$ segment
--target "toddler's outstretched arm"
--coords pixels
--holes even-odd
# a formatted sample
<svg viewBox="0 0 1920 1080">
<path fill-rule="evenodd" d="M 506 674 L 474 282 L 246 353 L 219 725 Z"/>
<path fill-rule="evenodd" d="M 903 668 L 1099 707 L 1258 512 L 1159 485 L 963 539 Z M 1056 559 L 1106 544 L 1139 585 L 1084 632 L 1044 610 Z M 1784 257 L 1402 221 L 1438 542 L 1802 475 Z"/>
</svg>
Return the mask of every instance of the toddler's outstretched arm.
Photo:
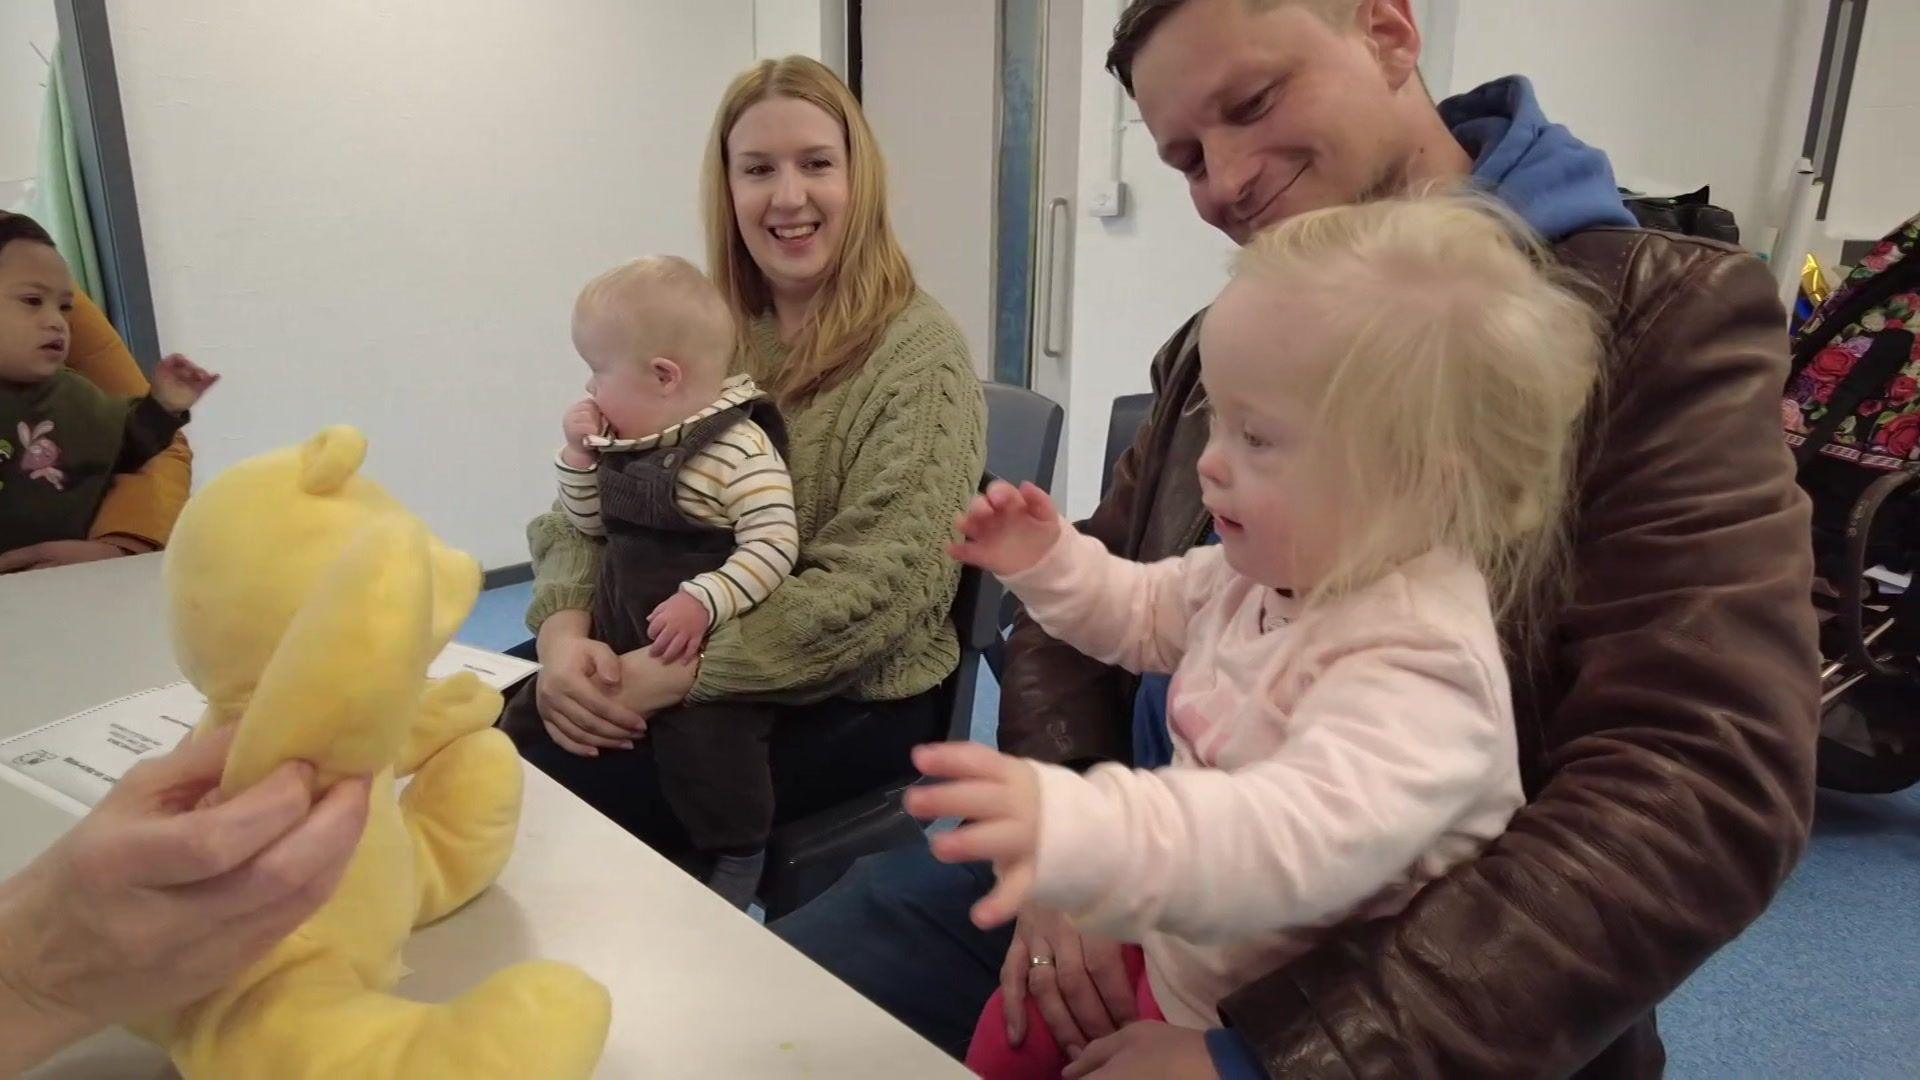
<svg viewBox="0 0 1920 1080">
<path fill-rule="evenodd" d="M 962 538 L 948 549 L 956 559 L 996 574 L 1020 597 L 1031 615 L 1047 633 L 1098 660 L 1136 672 L 1172 672 L 1186 651 L 1188 621 L 1227 574 L 1222 551 L 1216 547 L 1199 548 L 1183 557 L 1146 565 L 1111 555 L 1100 542 L 1077 532 L 1061 515 L 1046 492 L 1029 483 L 1018 489 L 997 481 L 956 522 Z"/>
</svg>

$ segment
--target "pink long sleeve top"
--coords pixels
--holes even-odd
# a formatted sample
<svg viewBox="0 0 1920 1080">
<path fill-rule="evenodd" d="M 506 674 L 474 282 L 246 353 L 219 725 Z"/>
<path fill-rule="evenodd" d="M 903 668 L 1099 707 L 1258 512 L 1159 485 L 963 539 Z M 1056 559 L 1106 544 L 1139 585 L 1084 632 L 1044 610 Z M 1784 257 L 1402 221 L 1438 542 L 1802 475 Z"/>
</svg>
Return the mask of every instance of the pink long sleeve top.
<svg viewBox="0 0 1920 1080">
<path fill-rule="evenodd" d="M 1424 883 L 1471 856 L 1500 831 L 1523 801 L 1509 685 L 1484 579 L 1470 562 L 1443 552 L 1429 553 L 1349 597 L 1304 614 L 1292 596 L 1239 576 L 1216 545 L 1152 565 L 1115 558 L 1097 541 L 1064 525 L 1062 538 L 1039 564 L 1007 581 L 1044 630 L 1095 658 L 1138 672 L 1173 673 L 1167 708 L 1175 759 L 1169 768 L 1146 771 L 1104 764 L 1083 775 L 1036 762 L 1042 794 L 1035 898 L 1091 930 L 1143 945 L 1154 996 L 1172 1023 L 1195 1027 L 1218 1026 L 1217 1003 L 1230 992 L 1308 950 L 1321 927 L 1400 909 Z"/>
</svg>

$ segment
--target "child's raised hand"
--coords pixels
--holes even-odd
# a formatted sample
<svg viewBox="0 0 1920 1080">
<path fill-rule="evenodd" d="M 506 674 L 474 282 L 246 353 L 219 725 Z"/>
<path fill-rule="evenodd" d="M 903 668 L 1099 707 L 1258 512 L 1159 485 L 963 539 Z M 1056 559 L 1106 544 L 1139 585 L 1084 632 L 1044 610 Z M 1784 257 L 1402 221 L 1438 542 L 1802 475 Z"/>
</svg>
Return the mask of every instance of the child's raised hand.
<svg viewBox="0 0 1920 1080">
<path fill-rule="evenodd" d="M 188 411 L 219 380 L 219 376 L 200 367 L 183 355 L 177 353 L 166 356 L 155 369 L 151 383 L 151 396 L 155 403 L 169 413 L 177 415 Z"/>
<path fill-rule="evenodd" d="M 1061 534 L 1060 515 L 1049 495 L 1030 482 L 1017 489 L 1004 481 L 995 481 L 955 520 L 962 540 L 948 546 L 951 557 L 1003 577 L 1030 569 L 1046 555 Z"/>
<path fill-rule="evenodd" d="M 657 606 L 649 616 L 648 629 L 652 641 L 650 655 L 667 664 L 687 663 L 697 658 L 710 626 L 708 610 L 695 598 L 686 592 L 678 592 Z"/>
<path fill-rule="evenodd" d="M 593 400 L 589 397 L 572 405 L 563 416 L 563 431 L 565 438 L 565 447 L 563 455 L 568 464 L 577 468 L 588 468 L 592 465 L 594 454 L 585 444 L 585 438 L 605 431 L 605 418 Z"/>
<path fill-rule="evenodd" d="M 947 864 L 991 860 L 997 877 L 997 886 L 971 909 L 974 923 L 988 930 L 1013 920 L 1031 896 L 1035 878 L 1040 808 L 1040 783 L 1029 763 L 974 743 L 946 743 L 918 746 L 913 753 L 914 765 L 925 776 L 947 779 L 946 783 L 908 788 L 904 807 L 915 817 L 929 821 L 945 817 L 965 818 L 960 828 L 932 837 L 931 848 L 936 857 Z"/>
</svg>

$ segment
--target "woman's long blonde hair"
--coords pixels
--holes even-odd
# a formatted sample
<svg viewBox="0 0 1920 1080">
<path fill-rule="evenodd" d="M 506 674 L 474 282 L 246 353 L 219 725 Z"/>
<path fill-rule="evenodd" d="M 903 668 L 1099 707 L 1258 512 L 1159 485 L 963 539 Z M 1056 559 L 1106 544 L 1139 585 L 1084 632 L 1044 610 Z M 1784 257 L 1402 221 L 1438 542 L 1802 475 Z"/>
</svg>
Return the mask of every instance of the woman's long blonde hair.
<svg viewBox="0 0 1920 1080">
<path fill-rule="evenodd" d="M 876 348 L 890 323 L 908 304 L 917 290 L 914 276 L 889 222 L 884 161 L 857 99 L 831 70 L 807 56 L 761 61 L 736 78 L 725 93 L 714 119 L 704 169 L 709 273 L 726 296 L 742 326 L 771 310 L 773 297 L 766 278 L 751 257 L 738 226 L 729 186 L 727 138 L 747 108 L 771 98 L 790 98 L 816 105 L 839 123 L 847 144 L 849 193 L 843 241 L 782 370 L 767 374 L 768 387 L 782 404 L 800 403 L 850 376 Z"/>
<path fill-rule="evenodd" d="M 1444 192 L 1328 209 L 1296 216 L 1257 238 L 1239 257 L 1238 275 L 1258 275 L 1305 295 L 1333 330 L 1334 359 L 1308 450 L 1312 468 L 1354 496 L 1337 508 L 1344 541 L 1335 564 L 1314 591 L 1328 598 L 1366 586 L 1411 556 L 1447 548 L 1474 560 L 1488 580 L 1496 615 L 1531 631 L 1564 594 L 1570 490 L 1585 413 L 1599 386 L 1603 352 L 1598 315 L 1578 282 L 1511 211 L 1485 197 Z"/>
</svg>

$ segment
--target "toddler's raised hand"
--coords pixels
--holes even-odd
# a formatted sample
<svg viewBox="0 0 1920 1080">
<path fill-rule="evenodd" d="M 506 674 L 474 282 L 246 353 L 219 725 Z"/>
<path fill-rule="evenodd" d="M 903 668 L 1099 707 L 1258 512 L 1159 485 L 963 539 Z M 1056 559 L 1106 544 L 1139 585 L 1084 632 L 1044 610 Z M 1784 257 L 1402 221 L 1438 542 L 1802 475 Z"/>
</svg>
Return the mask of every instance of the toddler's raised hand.
<svg viewBox="0 0 1920 1080">
<path fill-rule="evenodd" d="M 219 376 L 200 367 L 184 356 L 176 353 L 166 356 L 154 370 L 150 396 L 162 409 L 176 416 L 189 410 L 219 380 Z"/>
<path fill-rule="evenodd" d="M 951 816 L 966 819 L 960 828 L 932 837 L 931 848 L 936 857 L 947 864 L 991 860 L 997 877 L 997 886 L 971 909 L 974 923 L 985 930 L 1013 921 L 1033 891 L 1039 833 L 1040 787 L 1032 765 L 973 742 L 917 746 L 913 754 L 914 765 L 925 776 L 947 779 L 946 783 L 908 788 L 904 807 L 915 817 L 929 821 Z"/>
<path fill-rule="evenodd" d="M 594 454 L 585 444 L 585 439 L 589 436 L 600 434 L 605 428 L 604 416 L 592 399 L 588 398 L 576 403 L 567 410 L 563 417 L 563 431 L 565 438 L 564 460 L 572 467 L 584 469 L 592 467 Z"/>
<path fill-rule="evenodd" d="M 995 481 L 955 520 L 962 540 L 949 545 L 949 554 L 957 560 L 1003 577 L 1033 568 L 1058 540 L 1061 528 L 1059 512 L 1048 494 L 1030 482 L 1017 489 L 1004 481 Z"/>
</svg>

